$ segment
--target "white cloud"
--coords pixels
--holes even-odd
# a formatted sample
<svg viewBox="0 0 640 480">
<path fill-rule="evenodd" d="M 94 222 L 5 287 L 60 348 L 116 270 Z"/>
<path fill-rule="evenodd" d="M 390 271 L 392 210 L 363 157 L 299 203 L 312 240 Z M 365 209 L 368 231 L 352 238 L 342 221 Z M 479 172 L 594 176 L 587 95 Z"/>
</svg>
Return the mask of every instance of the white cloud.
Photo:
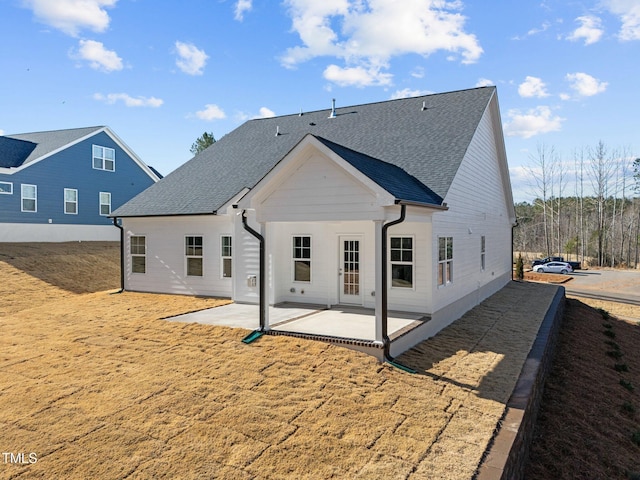
<svg viewBox="0 0 640 480">
<path fill-rule="evenodd" d="M 618 35 L 621 41 L 627 41 L 640 40 L 640 3 L 636 0 L 603 0 L 604 4 L 612 14 L 619 16 L 622 23 L 621 29 Z"/>
<path fill-rule="evenodd" d="M 199 119 L 207 121 L 222 119 L 226 118 L 226 114 L 224 112 L 221 108 L 214 104 L 206 104 L 204 110 L 198 111 L 195 114 Z"/>
<path fill-rule="evenodd" d="M 23 0 L 24 6 L 32 10 L 38 21 L 51 26 L 71 36 L 77 36 L 80 30 L 85 28 L 97 32 L 103 32 L 108 28 L 110 20 L 105 8 L 115 6 L 118 0 Z"/>
<path fill-rule="evenodd" d="M 546 90 L 546 85 L 540 78 L 531 76 L 527 76 L 522 84 L 519 85 L 518 90 L 519 95 L 526 98 L 535 97 L 540 98 L 549 96 Z"/>
<path fill-rule="evenodd" d="M 270 109 L 266 107 L 260 107 L 258 115 L 251 117 L 255 119 L 264 118 L 271 118 L 276 116 L 275 112 Z"/>
<path fill-rule="evenodd" d="M 332 64 L 327 67 L 323 73 L 324 78 L 340 86 L 354 86 L 358 87 L 390 85 L 392 82 L 393 74 L 380 72 L 380 68 L 374 67 L 367 68 L 363 66 L 349 67 L 342 67 Z"/>
<path fill-rule="evenodd" d="M 414 97 L 428 95 L 433 93 L 432 91 L 415 89 L 406 88 L 401 90 L 398 90 L 391 95 L 390 99 L 397 99 Z"/>
<path fill-rule="evenodd" d="M 484 78 L 481 78 L 476 82 L 475 87 L 482 87 L 491 86 L 495 85 L 495 81 L 494 83 L 492 80 Z"/>
<path fill-rule="evenodd" d="M 151 107 L 155 108 L 159 107 L 164 103 L 163 100 L 155 97 L 145 97 L 141 96 L 137 97 L 132 97 L 125 93 L 112 93 L 105 95 L 97 93 L 93 95 L 94 100 L 102 101 L 108 104 L 114 104 L 119 101 L 123 102 L 128 107 Z"/>
<path fill-rule="evenodd" d="M 252 0 L 237 0 L 235 7 L 234 19 L 241 21 L 244 19 L 244 13 L 252 10 Z"/>
<path fill-rule="evenodd" d="M 567 74 L 565 78 L 571 83 L 570 87 L 580 96 L 592 96 L 605 91 L 608 85 L 608 82 L 602 82 L 592 76 L 585 73 L 578 72 L 576 73 Z"/>
<path fill-rule="evenodd" d="M 568 36 L 567 39 L 573 41 L 579 41 L 584 39 L 584 45 L 589 45 L 598 42 L 601 38 L 604 32 L 604 31 L 601 27 L 601 22 L 600 18 L 589 15 L 576 18 L 577 22 L 581 23 L 581 26 L 579 27 Z"/>
<path fill-rule="evenodd" d="M 190 75 L 202 75 L 207 59 L 209 58 L 205 51 L 198 49 L 195 45 L 176 41 L 175 46 L 178 57 L 176 64 L 180 69 L 183 72 Z"/>
<path fill-rule="evenodd" d="M 325 71 L 325 78 L 334 79 L 340 84 L 371 85 L 385 85 L 390 83 L 391 75 L 382 73 L 382 69 L 388 69 L 389 61 L 392 57 L 408 54 L 418 54 L 426 57 L 439 51 L 449 52 L 465 63 L 475 63 L 483 52 L 475 35 L 467 33 L 464 28 L 465 18 L 460 12 L 462 4 L 459 0 L 414 0 L 402 2 L 395 0 L 312 0 L 286 0 L 293 30 L 300 36 L 301 45 L 287 49 L 281 59 L 284 66 L 293 68 L 298 64 L 320 56 L 327 56 L 343 59 L 345 67 L 331 66 Z"/>
<path fill-rule="evenodd" d="M 425 74 L 425 71 L 423 67 L 417 67 L 411 72 L 411 76 L 415 78 L 421 79 L 424 78 Z"/>
<path fill-rule="evenodd" d="M 4 130 L 0 129 L 0 136 L 3 136 L 5 134 Z"/>
<path fill-rule="evenodd" d="M 107 72 L 118 71 L 123 69 L 123 64 L 122 60 L 115 51 L 106 49 L 103 43 L 91 40 L 80 40 L 77 52 L 72 52 L 70 56 L 75 59 L 88 61 L 91 68 Z"/>
<path fill-rule="evenodd" d="M 505 123 L 504 130 L 507 136 L 518 136 L 526 139 L 536 135 L 560 130 L 562 123 L 565 119 L 553 114 L 551 110 L 548 106 L 540 106 L 523 113 L 518 110 L 514 109 L 507 111 L 510 121 Z"/>
</svg>

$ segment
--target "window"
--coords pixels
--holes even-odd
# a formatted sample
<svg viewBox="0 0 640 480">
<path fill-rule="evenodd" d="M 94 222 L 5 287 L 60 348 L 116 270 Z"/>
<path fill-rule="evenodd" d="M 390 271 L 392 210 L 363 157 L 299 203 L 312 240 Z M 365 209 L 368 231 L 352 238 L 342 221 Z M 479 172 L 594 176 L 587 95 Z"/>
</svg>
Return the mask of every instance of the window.
<svg viewBox="0 0 640 480">
<path fill-rule="evenodd" d="M 130 241 L 131 267 L 132 273 L 139 273 L 143 274 L 146 273 L 146 236 L 131 236 Z"/>
<path fill-rule="evenodd" d="M 93 151 L 92 158 L 93 156 L 92 164 L 94 169 L 109 171 L 115 171 L 115 149 L 94 145 L 93 144 L 92 153 Z"/>
<path fill-rule="evenodd" d="M 227 278 L 232 278 L 232 236 L 221 236 L 221 251 L 222 277 Z"/>
<path fill-rule="evenodd" d="M 485 236 L 481 236 L 480 254 L 481 270 L 484 271 L 485 269 L 485 255 L 486 251 L 485 249 L 486 247 Z"/>
<path fill-rule="evenodd" d="M 439 258 L 438 265 L 438 286 L 442 286 L 452 282 L 453 264 L 453 237 L 438 237 L 438 242 Z"/>
<path fill-rule="evenodd" d="M 78 214 L 78 192 L 76 189 L 72 189 L 64 188 L 64 214 Z"/>
<path fill-rule="evenodd" d="M 203 276 L 203 236 L 187 236 L 185 246 L 186 264 L 187 276 Z"/>
<path fill-rule="evenodd" d="M 0 194 L 13 194 L 13 183 L 9 182 L 0 182 Z"/>
<path fill-rule="evenodd" d="M 99 192 L 100 210 L 100 216 L 108 216 L 111 212 L 111 193 L 107 192 Z"/>
<path fill-rule="evenodd" d="M 303 282 L 311 282 L 311 236 L 293 236 L 293 257 L 294 277 L 294 281 Z"/>
<path fill-rule="evenodd" d="M 21 184 L 21 201 L 22 199 L 21 211 L 26 212 L 37 212 L 37 185 Z"/>
<path fill-rule="evenodd" d="M 413 288 L 413 237 L 391 237 L 390 242 L 391 277 L 392 287 Z"/>
</svg>

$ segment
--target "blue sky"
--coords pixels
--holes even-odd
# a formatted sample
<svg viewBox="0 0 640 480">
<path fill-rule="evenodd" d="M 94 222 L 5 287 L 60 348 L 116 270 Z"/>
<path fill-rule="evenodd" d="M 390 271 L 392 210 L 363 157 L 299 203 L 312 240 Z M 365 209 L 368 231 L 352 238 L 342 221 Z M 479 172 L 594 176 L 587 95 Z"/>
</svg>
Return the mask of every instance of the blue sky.
<svg viewBox="0 0 640 480">
<path fill-rule="evenodd" d="M 205 131 L 219 138 L 249 119 L 329 108 L 334 97 L 338 107 L 408 96 L 456 90 L 491 84 L 497 86 L 515 200 L 533 198 L 525 172 L 540 145 L 552 146 L 561 157 L 571 162 L 576 149 L 593 147 L 600 140 L 612 149 L 622 149 L 630 156 L 640 156 L 640 0 L 445 1 L 439 0 L 131 0 L 0 0 L 0 135 L 98 125 L 109 125 L 142 159 L 165 175 L 192 157 L 188 148 Z"/>
</svg>

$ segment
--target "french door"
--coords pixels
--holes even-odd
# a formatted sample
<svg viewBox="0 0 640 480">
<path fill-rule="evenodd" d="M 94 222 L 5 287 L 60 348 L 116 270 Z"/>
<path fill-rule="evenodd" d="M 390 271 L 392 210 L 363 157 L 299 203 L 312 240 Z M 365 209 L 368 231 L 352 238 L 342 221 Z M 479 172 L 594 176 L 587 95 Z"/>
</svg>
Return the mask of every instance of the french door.
<svg viewBox="0 0 640 480">
<path fill-rule="evenodd" d="M 361 236 L 339 236 L 340 245 L 339 290 L 339 303 L 362 305 L 362 281 L 363 279 L 361 266 L 362 254 L 361 247 L 362 245 Z"/>
</svg>

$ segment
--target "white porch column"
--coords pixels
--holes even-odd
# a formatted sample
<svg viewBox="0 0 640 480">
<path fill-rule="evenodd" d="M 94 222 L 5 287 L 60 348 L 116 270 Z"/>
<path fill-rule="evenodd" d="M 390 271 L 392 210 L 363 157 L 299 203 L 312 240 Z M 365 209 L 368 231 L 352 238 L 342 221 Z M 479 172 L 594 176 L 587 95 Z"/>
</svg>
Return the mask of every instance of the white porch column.
<svg viewBox="0 0 640 480">
<path fill-rule="evenodd" d="M 375 252 L 375 330 L 375 342 L 381 344 L 383 343 L 382 332 L 382 293 L 384 288 L 386 288 L 382 280 L 382 240 L 383 220 L 375 220 L 375 240 L 374 244 Z"/>
<path fill-rule="evenodd" d="M 269 317 L 269 311 L 271 284 L 271 261 L 269 245 L 270 243 L 268 240 L 266 222 L 260 222 L 260 233 L 263 237 L 264 259 L 264 270 L 262 277 L 264 282 L 264 286 L 261 286 L 261 294 L 264 295 L 263 303 L 264 307 L 264 328 L 266 331 L 270 330 Z"/>
</svg>

